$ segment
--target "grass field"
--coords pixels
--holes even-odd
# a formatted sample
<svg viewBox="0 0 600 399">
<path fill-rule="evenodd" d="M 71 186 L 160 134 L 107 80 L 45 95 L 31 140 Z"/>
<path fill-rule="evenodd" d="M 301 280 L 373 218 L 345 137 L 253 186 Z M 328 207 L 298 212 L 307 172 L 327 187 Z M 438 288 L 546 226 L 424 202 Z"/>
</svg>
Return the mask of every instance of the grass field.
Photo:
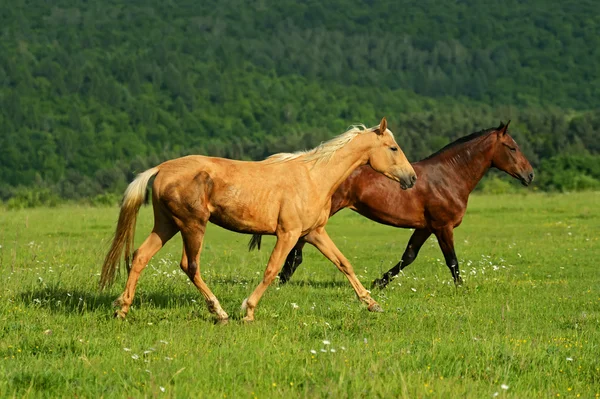
<svg viewBox="0 0 600 399">
<path fill-rule="evenodd" d="M 312 247 L 305 250 L 305 261 L 288 286 L 271 286 L 257 308 L 255 324 L 242 324 L 238 308 L 260 280 L 274 239 L 267 239 L 261 252 L 246 252 L 248 236 L 231 233 L 210 225 L 200 266 L 204 277 L 233 319 L 228 325 L 214 325 L 202 299 L 178 267 L 181 245 L 178 235 L 151 262 L 140 279 L 136 299 L 126 321 L 113 320 L 111 303 L 125 286 L 123 273 L 111 289 L 100 294 L 97 289 L 99 271 L 117 219 L 118 209 L 75 207 L 0 212 L 0 397 L 280 397 L 463 397 L 467 398 L 600 397 L 600 193 L 562 195 L 473 196 L 462 226 L 456 230 L 456 246 L 466 285 L 456 290 L 434 239 L 427 241 L 417 261 L 383 291 L 373 290 L 373 295 L 386 312 L 372 315 L 357 300 L 344 276 Z M 380 226 L 346 210 L 331 220 L 327 231 L 350 261 L 365 286 L 400 259 L 411 231 Z M 151 228 L 151 208 L 143 208 L 138 223 L 138 243 Z"/>
</svg>

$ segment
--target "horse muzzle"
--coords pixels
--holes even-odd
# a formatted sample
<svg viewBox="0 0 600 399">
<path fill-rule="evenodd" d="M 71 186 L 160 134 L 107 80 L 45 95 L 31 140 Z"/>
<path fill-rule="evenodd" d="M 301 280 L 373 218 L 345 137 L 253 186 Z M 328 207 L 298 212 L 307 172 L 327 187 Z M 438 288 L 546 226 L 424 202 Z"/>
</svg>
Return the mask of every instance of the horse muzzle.
<svg viewBox="0 0 600 399">
<path fill-rule="evenodd" d="M 521 182 L 523 186 L 528 186 L 533 182 L 535 175 L 533 171 L 533 170 L 528 173 L 524 173 L 520 174 L 519 175 L 518 177 Z"/>
<path fill-rule="evenodd" d="M 417 178 L 416 174 L 412 174 L 407 176 L 405 175 L 399 179 L 401 188 L 404 190 L 410 189 L 411 188 L 416 184 Z"/>
</svg>

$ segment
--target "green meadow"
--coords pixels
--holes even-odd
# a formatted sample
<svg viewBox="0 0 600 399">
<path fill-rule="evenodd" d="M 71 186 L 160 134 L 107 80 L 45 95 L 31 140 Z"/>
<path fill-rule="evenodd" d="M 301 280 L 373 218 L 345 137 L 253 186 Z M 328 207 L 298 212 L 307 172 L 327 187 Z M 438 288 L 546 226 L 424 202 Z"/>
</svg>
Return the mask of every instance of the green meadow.
<svg viewBox="0 0 600 399">
<path fill-rule="evenodd" d="M 261 252 L 247 252 L 248 236 L 209 226 L 201 262 L 201 274 L 233 319 L 226 325 L 215 325 L 199 293 L 178 268 L 182 242 L 178 235 L 153 258 L 140 279 L 134 304 L 126 321 L 114 320 L 112 302 L 124 288 L 124 269 L 113 287 L 102 293 L 97 290 L 100 267 L 117 220 L 118 209 L 69 206 L 0 212 L 0 397 L 134 397 L 171 398 L 194 397 L 218 398 L 321 397 L 491 398 L 574 397 L 600 397 L 600 193 L 536 194 L 524 190 L 522 195 L 472 196 L 463 224 L 455 231 L 457 253 L 465 285 L 456 289 L 434 238 L 430 238 L 413 264 L 384 290 L 373 290 L 373 295 L 386 312 L 372 315 L 359 303 L 344 276 L 313 247 L 305 249 L 305 261 L 288 285 L 273 284 L 258 305 L 255 323 L 243 324 L 239 307 L 261 279 L 274 239 L 266 238 Z M 400 260 L 411 231 L 378 225 L 346 209 L 329 221 L 328 232 L 351 262 L 365 287 Z M 137 243 L 144 239 L 152 225 L 151 207 L 143 207 L 138 220 Z"/>
</svg>

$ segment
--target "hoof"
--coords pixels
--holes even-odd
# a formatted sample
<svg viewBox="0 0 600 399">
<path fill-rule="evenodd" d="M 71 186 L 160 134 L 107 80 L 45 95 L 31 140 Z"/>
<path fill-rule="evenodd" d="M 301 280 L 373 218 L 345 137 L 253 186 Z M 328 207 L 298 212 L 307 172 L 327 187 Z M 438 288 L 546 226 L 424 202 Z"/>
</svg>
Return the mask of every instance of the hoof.
<svg viewBox="0 0 600 399">
<path fill-rule="evenodd" d="M 227 318 L 223 319 L 216 319 L 215 321 L 215 325 L 227 325 L 229 323 L 229 319 Z"/>
<path fill-rule="evenodd" d="M 116 319 L 125 320 L 126 318 L 126 313 L 121 310 L 116 310 L 114 314 L 114 318 Z"/>
<path fill-rule="evenodd" d="M 382 313 L 383 311 L 383 309 L 378 303 L 374 302 L 372 304 L 368 306 L 368 310 L 371 312 Z"/>
<path fill-rule="evenodd" d="M 386 287 L 388 283 L 388 281 L 384 279 L 375 279 L 372 284 L 372 288 L 377 288 L 382 289 Z"/>
<path fill-rule="evenodd" d="M 243 324 L 244 323 L 248 323 L 246 324 L 252 323 L 254 322 L 254 318 L 252 316 L 252 318 L 248 316 L 247 316 L 242 319 Z"/>
<path fill-rule="evenodd" d="M 222 311 L 215 314 L 217 320 L 227 320 L 229 319 L 229 315 L 226 312 Z"/>
</svg>

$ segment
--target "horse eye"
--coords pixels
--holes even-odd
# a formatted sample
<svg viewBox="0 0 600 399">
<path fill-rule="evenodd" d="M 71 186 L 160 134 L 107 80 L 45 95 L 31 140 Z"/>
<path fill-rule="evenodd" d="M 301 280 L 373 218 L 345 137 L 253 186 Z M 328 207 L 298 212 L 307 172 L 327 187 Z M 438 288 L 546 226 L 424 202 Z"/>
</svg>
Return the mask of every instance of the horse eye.
<svg viewBox="0 0 600 399">
<path fill-rule="evenodd" d="M 396 147 L 390 147 L 390 150 L 396 152 L 394 151 L 398 151 L 398 148 Z"/>
<path fill-rule="evenodd" d="M 509 147 L 511 152 L 516 152 L 516 148 Z"/>
</svg>

